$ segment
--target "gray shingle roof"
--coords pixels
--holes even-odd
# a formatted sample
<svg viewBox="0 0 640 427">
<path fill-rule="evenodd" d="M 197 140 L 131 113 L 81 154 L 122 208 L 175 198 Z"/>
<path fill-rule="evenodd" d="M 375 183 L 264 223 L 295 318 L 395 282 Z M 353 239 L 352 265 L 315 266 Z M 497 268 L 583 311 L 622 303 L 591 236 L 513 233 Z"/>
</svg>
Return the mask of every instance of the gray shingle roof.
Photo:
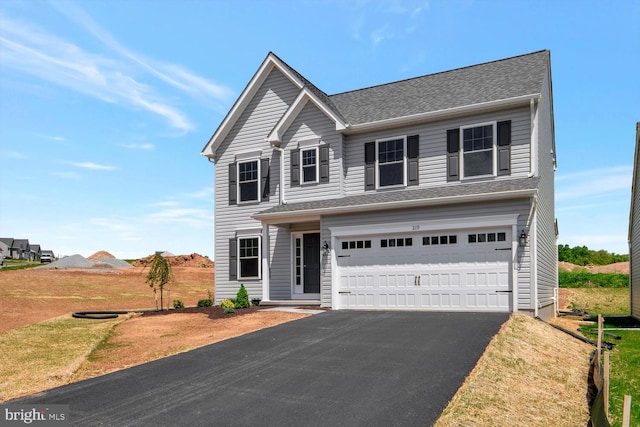
<svg viewBox="0 0 640 427">
<path fill-rule="evenodd" d="M 343 197 L 335 199 L 319 200 L 279 205 L 263 211 L 256 215 L 256 218 L 275 216 L 297 214 L 303 215 L 321 211 L 325 214 L 332 209 L 342 212 L 346 210 L 370 207 L 385 209 L 385 204 L 394 205 L 390 208 L 406 202 L 421 203 L 427 204 L 456 197 L 462 199 L 480 195 L 485 195 L 498 199 L 511 193 L 532 192 L 537 190 L 539 180 L 537 177 L 527 178 L 490 181 L 433 187 L 424 188 L 413 190 L 389 191 Z"/>
<path fill-rule="evenodd" d="M 344 116 L 340 112 L 333 102 L 330 96 L 318 88 L 312 83 L 284 61 L 280 58 L 274 53 L 270 51 L 270 54 L 277 58 L 282 64 L 288 68 L 290 72 L 296 76 L 299 80 L 303 82 L 304 86 L 308 89 L 321 101 L 339 117 L 344 121 Z"/>
<path fill-rule="evenodd" d="M 547 50 L 537 52 L 410 79 L 329 96 L 333 104 L 349 124 L 353 125 L 406 116 L 499 100 L 540 93 L 551 53 Z"/>
</svg>

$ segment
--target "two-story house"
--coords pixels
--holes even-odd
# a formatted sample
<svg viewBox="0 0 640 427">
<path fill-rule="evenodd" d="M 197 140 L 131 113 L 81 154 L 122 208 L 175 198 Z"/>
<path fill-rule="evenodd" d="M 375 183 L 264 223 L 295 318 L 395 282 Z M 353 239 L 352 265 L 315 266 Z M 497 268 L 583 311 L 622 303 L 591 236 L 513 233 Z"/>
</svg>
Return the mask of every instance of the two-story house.
<svg viewBox="0 0 640 427">
<path fill-rule="evenodd" d="M 548 50 L 333 95 L 327 95 L 274 54 L 269 53 L 201 153 L 215 163 L 215 302 L 234 297 L 242 282 L 252 298 L 260 298 L 266 303 L 318 304 L 335 309 L 378 309 L 482 311 L 521 311 L 545 318 L 554 316 L 557 296 L 557 253 L 554 211 L 554 171 L 556 167 L 550 56 Z"/>
</svg>

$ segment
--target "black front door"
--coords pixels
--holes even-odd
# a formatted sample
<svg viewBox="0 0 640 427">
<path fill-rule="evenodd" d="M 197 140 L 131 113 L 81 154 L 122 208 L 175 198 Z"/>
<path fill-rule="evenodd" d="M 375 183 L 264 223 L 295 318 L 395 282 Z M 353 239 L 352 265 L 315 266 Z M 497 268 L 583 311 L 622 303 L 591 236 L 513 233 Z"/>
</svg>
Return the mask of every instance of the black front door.
<svg viewBox="0 0 640 427">
<path fill-rule="evenodd" d="M 303 276 L 304 293 L 320 293 L 320 234 L 318 233 L 303 234 L 303 259 L 304 265 L 303 272 L 304 278 Z"/>
</svg>

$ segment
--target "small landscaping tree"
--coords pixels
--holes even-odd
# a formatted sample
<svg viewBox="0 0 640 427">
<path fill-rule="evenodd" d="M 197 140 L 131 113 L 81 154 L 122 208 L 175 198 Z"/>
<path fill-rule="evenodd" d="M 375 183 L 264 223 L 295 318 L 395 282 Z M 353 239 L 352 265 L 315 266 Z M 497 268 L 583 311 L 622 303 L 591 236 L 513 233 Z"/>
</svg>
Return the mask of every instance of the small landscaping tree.
<svg viewBox="0 0 640 427">
<path fill-rule="evenodd" d="M 148 283 L 151 288 L 155 291 L 156 287 L 160 289 L 161 299 L 161 310 L 164 310 L 163 301 L 163 289 L 165 285 L 173 280 L 173 276 L 171 267 L 167 259 L 165 259 L 160 253 L 156 253 L 149 264 L 149 271 L 146 278 L 145 283 Z"/>
<path fill-rule="evenodd" d="M 235 308 L 248 308 L 250 307 L 250 303 L 248 293 L 246 289 L 242 283 L 241 286 L 238 292 L 237 293 L 235 301 Z"/>
</svg>

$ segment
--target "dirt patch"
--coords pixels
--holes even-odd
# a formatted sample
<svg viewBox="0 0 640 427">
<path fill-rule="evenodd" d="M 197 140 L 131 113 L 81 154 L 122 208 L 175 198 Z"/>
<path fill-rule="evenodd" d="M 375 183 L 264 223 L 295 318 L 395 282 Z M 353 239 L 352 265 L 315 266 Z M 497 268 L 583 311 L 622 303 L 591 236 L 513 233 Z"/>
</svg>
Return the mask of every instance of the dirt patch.
<svg viewBox="0 0 640 427">
<path fill-rule="evenodd" d="M 539 321 L 516 312 L 492 340 L 478 363 L 436 423 L 436 427 L 463 426 L 537 426 L 562 425 L 585 426 L 588 418 L 588 408 L 585 395 L 589 356 L 592 347 Z"/>
<path fill-rule="evenodd" d="M 0 299 L 2 306 L 0 313 L 0 332 L 63 315 L 76 311 L 107 310 L 155 309 L 155 300 L 153 291 L 145 281 L 146 269 L 133 267 L 126 269 L 33 269 L 0 272 Z M 164 301 L 169 307 L 174 299 L 180 299 L 187 307 L 196 305 L 199 300 L 208 297 L 207 291 L 214 293 L 214 268 L 174 267 L 174 281 L 165 288 Z"/>
<path fill-rule="evenodd" d="M 176 310 L 159 314 L 148 313 L 134 317 L 118 325 L 107 343 L 96 350 L 75 374 L 73 380 L 75 381 L 104 374 L 217 342 L 307 316 L 307 314 L 273 311 L 260 311 L 259 307 L 238 310 L 234 313 L 225 315 L 218 306 L 211 309 Z"/>
<path fill-rule="evenodd" d="M 260 310 L 267 307 L 253 307 L 226 314 L 218 307 L 196 307 L 197 301 L 208 297 L 208 292 L 214 293 L 214 268 L 173 267 L 174 282 L 167 286 L 171 293 L 165 292 L 165 307 L 175 299 L 181 299 L 188 308 L 138 314 L 118 324 L 105 341 L 83 361 L 75 357 L 66 361 L 67 365 L 50 368 L 47 364 L 39 376 L 20 359 L 13 363 L 11 369 L 30 373 L 31 384 L 18 380 L 13 387 L 0 388 L 0 399 L 10 399 L 82 379 L 129 367 L 303 317 L 310 314 Z M 145 269 L 141 267 L 126 269 L 32 269 L 0 272 L 0 336 L 5 336 L 12 345 L 22 346 L 24 341 L 16 342 L 9 337 L 18 332 L 17 328 L 58 317 L 75 322 L 71 326 L 86 329 L 105 321 L 83 319 L 71 320 L 71 313 L 77 311 L 154 309 L 155 305 L 154 293 L 145 281 Z M 42 350 L 42 356 L 47 360 L 50 352 Z M 9 371 L 0 368 L 0 378 Z M 52 375 L 63 370 L 65 375 Z M 0 366 L 6 366 L 0 356 Z"/>
<path fill-rule="evenodd" d="M 86 258 L 89 260 L 96 261 L 94 260 L 105 259 L 115 259 L 115 256 L 110 253 L 106 251 L 99 251 Z"/>
<path fill-rule="evenodd" d="M 216 265 L 210 259 L 196 253 L 188 255 L 164 256 L 172 267 L 189 267 L 208 268 L 212 268 Z M 151 262 L 153 255 L 147 256 L 149 257 L 142 258 L 134 262 L 133 265 L 137 267 L 145 267 Z"/>
<path fill-rule="evenodd" d="M 611 273 L 625 274 L 629 274 L 630 269 L 628 260 L 627 262 L 622 262 L 606 265 L 599 266 L 590 264 L 586 266 L 581 266 L 566 262 L 558 262 L 558 266 L 559 270 L 569 271 L 569 272 L 582 270 L 593 274 L 602 273 L 610 274 Z"/>
</svg>

